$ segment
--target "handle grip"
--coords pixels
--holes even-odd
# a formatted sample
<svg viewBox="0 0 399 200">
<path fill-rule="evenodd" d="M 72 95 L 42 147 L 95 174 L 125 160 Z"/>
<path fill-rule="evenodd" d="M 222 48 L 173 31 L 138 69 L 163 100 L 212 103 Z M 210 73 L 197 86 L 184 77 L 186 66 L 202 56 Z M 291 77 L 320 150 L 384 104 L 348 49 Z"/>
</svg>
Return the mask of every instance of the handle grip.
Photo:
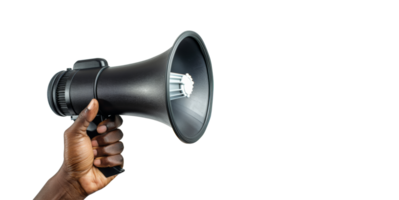
<svg viewBox="0 0 399 200">
<path fill-rule="evenodd" d="M 87 129 L 87 133 L 91 140 L 94 136 L 100 135 L 97 131 L 97 127 L 99 123 L 105 120 L 108 116 L 98 115 L 97 115 L 94 120 L 90 123 L 88 128 Z M 126 171 L 119 166 L 116 166 L 114 167 L 102 168 L 98 168 L 103 174 L 106 177 L 108 177 L 119 174 Z M 73 116 L 72 118 L 74 120 L 75 120 Z"/>
</svg>

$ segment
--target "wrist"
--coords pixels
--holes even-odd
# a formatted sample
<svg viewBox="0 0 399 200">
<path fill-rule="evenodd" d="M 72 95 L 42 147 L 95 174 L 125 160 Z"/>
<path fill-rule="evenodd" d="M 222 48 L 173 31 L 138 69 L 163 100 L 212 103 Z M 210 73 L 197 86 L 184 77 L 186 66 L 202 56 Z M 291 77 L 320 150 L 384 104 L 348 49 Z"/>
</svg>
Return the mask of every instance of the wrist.
<svg viewBox="0 0 399 200">
<path fill-rule="evenodd" d="M 49 179 L 42 189 L 35 198 L 35 200 L 82 200 L 86 198 L 88 196 L 84 190 L 83 190 L 78 181 L 70 179 L 62 168 L 53 176 L 53 177 Z"/>
<path fill-rule="evenodd" d="M 52 181 L 56 182 L 57 185 L 64 190 L 68 197 L 69 195 L 71 199 L 85 199 L 88 195 L 85 190 L 81 187 L 80 183 L 76 180 L 69 174 L 67 172 L 64 168 L 64 165 L 62 165 L 61 169 L 56 173 L 52 179 L 55 179 Z"/>
</svg>

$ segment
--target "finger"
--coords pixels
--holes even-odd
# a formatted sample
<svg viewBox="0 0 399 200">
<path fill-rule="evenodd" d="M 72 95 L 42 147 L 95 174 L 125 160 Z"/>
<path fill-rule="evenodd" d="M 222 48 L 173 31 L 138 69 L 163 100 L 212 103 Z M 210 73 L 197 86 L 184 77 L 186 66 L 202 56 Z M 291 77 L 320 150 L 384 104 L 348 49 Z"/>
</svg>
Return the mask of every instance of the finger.
<svg viewBox="0 0 399 200">
<path fill-rule="evenodd" d="M 123 159 L 122 155 L 118 154 L 118 155 L 109 156 L 105 157 L 97 157 L 94 161 L 94 165 L 97 167 L 104 168 L 109 167 L 113 167 L 123 165 Z"/>
<path fill-rule="evenodd" d="M 96 116 L 98 112 L 99 106 L 97 99 L 90 99 L 90 102 L 86 103 L 89 104 L 79 113 L 78 118 L 74 121 L 72 121 L 70 125 L 67 127 L 70 127 L 74 129 L 83 129 L 85 130 L 80 132 L 87 132 L 86 131 L 86 130 L 89 126 L 90 122 L 92 122 Z M 70 132 L 79 133 L 79 131 L 75 130 L 77 131 L 72 131 Z M 66 129 L 65 127 L 64 132 Z"/>
<path fill-rule="evenodd" d="M 117 129 L 108 133 L 96 136 L 92 139 L 92 145 L 93 147 L 104 146 L 115 143 L 122 139 L 123 136 L 123 132 L 119 129 Z"/>
<path fill-rule="evenodd" d="M 123 122 L 122 118 L 118 115 L 114 115 L 100 123 L 97 128 L 97 132 L 99 133 L 103 133 L 111 131 L 121 126 Z"/>
<path fill-rule="evenodd" d="M 100 147 L 96 147 L 93 151 L 95 157 L 110 156 L 119 154 L 123 151 L 124 147 L 123 143 L 121 142 L 116 142 L 118 143 L 111 144 L 107 146 Z"/>
</svg>

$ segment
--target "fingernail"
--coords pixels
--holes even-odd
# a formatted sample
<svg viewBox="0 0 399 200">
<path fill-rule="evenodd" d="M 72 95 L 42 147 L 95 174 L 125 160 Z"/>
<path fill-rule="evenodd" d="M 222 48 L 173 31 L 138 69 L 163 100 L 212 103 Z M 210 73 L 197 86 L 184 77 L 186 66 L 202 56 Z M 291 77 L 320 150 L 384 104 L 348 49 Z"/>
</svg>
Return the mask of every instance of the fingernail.
<svg viewBox="0 0 399 200">
<path fill-rule="evenodd" d="M 102 125 L 98 127 L 97 131 L 98 133 L 102 133 L 106 132 L 107 128 L 107 126 L 106 125 Z"/>
<path fill-rule="evenodd" d="M 101 164 L 101 160 L 100 159 L 96 159 L 95 161 L 94 159 L 94 165 L 98 165 L 97 166 Z"/>
<path fill-rule="evenodd" d="M 94 104 L 94 100 L 92 99 L 87 107 L 88 110 L 91 110 L 93 108 Z"/>
<path fill-rule="evenodd" d="M 93 151 L 94 156 L 97 156 L 97 150 L 95 148 Z"/>
<path fill-rule="evenodd" d="M 99 146 L 98 145 L 98 144 L 97 140 L 93 140 L 92 142 L 92 146 L 95 147 Z"/>
</svg>

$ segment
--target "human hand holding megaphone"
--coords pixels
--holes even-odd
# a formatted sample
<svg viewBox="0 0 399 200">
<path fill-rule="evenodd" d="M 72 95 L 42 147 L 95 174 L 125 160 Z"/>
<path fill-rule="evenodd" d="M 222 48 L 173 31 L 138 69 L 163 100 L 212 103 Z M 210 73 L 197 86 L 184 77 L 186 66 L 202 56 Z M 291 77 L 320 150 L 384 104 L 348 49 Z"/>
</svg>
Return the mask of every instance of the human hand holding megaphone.
<svg viewBox="0 0 399 200">
<path fill-rule="evenodd" d="M 108 119 L 101 122 L 97 128 L 97 133 L 101 134 L 90 139 L 86 132 L 89 125 L 97 115 L 99 108 L 99 102 L 93 98 L 89 105 L 80 113 L 78 118 L 62 131 L 62 163 L 60 169 L 61 173 L 66 175 L 65 179 L 69 181 L 78 183 L 81 187 L 80 192 L 87 196 L 105 188 L 112 184 L 115 179 L 119 177 L 118 175 L 111 176 L 107 178 L 103 174 L 98 168 L 120 166 L 121 168 L 125 168 L 124 161 L 124 157 L 122 154 L 124 150 L 124 144 L 122 141 L 126 134 L 121 130 L 122 122 L 122 118 L 118 116 L 113 119 Z M 101 127 L 101 125 L 107 125 L 108 127 Z"/>
</svg>

